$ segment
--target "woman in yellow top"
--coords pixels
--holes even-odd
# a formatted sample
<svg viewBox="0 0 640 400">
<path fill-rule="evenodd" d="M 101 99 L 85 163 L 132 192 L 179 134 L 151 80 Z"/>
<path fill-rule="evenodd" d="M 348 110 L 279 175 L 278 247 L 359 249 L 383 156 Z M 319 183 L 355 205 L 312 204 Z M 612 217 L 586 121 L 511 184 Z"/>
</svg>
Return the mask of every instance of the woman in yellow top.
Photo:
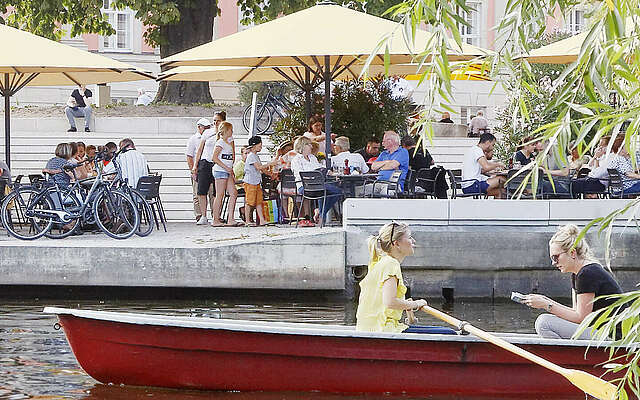
<svg viewBox="0 0 640 400">
<path fill-rule="evenodd" d="M 408 326 L 400 322 L 403 311 L 408 310 L 416 311 L 427 305 L 426 299 L 413 300 L 404 298 L 407 289 L 404 284 L 400 265 L 404 258 L 414 254 L 415 242 L 407 225 L 400 223 L 393 222 L 382 226 L 377 236 L 371 236 L 368 240 L 368 247 L 370 256 L 367 275 L 360 283 L 361 290 L 356 317 L 356 330 L 360 331 L 381 332 L 434 333 L 443 333 L 450 334 L 456 332 L 448 328 L 416 326 Z"/>
</svg>

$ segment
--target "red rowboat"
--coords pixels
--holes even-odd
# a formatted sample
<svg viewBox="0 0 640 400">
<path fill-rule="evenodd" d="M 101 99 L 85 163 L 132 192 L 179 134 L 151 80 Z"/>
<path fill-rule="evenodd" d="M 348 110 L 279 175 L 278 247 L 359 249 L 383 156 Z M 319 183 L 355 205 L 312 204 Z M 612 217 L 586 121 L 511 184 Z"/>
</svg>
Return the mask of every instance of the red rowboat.
<svg viewBox="0 0 640 400">
<path fill-rule="evenodd" d="M 353 327 L 295 323 L 266 322 L 81 310 L 46 307 L 43 312 L 57 315 L 77 360 L 87 373 L 102 383 L 211 390 L 266 391 L 314 391 L 352 393 L 384 393 L 486 395 L 524 394 L 557 395 L 580 395 L 579 391 L 563 377 L 472 336 L 356 332 Z M 599 364 L 607 360 L 607 352 L 601 348 L 586 348 L 590 341 L 552 340 L 526 334 L 496 334 L 497 336 L 564 367 L 583 370 L 600 377 L 605 371 Z"/>
</svg>

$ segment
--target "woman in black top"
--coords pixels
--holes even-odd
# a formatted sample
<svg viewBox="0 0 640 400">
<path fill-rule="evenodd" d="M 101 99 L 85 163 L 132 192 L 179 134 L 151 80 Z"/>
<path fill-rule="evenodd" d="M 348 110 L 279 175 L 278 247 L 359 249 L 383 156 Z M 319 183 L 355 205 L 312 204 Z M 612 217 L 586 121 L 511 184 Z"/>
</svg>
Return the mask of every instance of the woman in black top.
<svg viewBox="0 0 640 400">
<path fill-rule="evenodd" d="M 514 158 L 514 163 L 519 162 L 522 168 L 523 167 L 531 162 L 535 160 L 535 156 L 533 153 L 535 149 L 536 143 L 534 142 L 532 137 L 525 137 L 522 141 L 520 149 L 515 153 Z"/>
<path fill-rule="evenodd" d="M 565 306 L 543 295 L 529 293 L 524 302 L 531 307 L 545 310 L 551 314 L 543 314 L 538 317 L 535 323 L 536 332 L 541 336 L 547 338 L 559 338 L 570 339 L 576 331 L 578 326 L 589 313 L 600 310 L 614 303 L 616 299 L 595 299 L 601 296 L 623 293 L 621 288 L 610 272 L 604 269 L 595 258 L 584 238 L 574 245 L 580 231 L 577 226 L 571 224 L 559 227 L 549 243 L 550 256 L 553 264 L 563 273 L 571 273 L 574 292 L 572 307 Z M 580 339 L 589 339 L 591 334 L 589 329 L 581 334 Z"/>
</svg>

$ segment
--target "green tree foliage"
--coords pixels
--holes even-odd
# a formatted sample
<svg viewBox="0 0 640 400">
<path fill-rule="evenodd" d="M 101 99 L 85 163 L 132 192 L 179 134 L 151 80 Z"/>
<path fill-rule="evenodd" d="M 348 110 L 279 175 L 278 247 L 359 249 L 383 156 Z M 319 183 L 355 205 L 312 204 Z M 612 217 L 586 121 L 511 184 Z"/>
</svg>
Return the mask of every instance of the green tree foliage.
<svg viewBox="0 0 640 400">
<path fill-rule="evenodd" d="M 393 130 L 399 133 L 407 132 L 408 126 L 408 117 L 413 108 L 409 99 L 394 97 L 392 93 L 392 80 L 378 76 L 365 81 L 351 80 L 337 83 L 333 86 L 331 102 L 332 116 L 332 132 L 339 136 L 348 136 L 353 150 L 358 149 L 364 146 L 368 138 L 373 136 L 381 139 L 384 131 Z M 276 123 L 272 140 L 276 147 L 280 144 L 302 134 L 308 130 L 305 114 L 304 94 L 299 93 L 294 103 L 296 105 L 289 115 Z M 317 91 L 312 94 L 312 114 L 324 116 L 324 93 Z"/>
</svg>

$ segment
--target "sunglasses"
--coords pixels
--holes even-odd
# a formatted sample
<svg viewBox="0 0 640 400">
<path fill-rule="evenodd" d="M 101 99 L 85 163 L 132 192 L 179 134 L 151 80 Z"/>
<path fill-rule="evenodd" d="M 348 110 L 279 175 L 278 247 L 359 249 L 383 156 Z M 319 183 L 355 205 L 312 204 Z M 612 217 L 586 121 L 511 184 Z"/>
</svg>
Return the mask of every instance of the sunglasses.
<svg viewBox="0 0 640 400">
<path fill-rule="evenodd" d="M 567 251 L 552 255 L 550 255 L 550 259 L 551 258 L 553 264 L 557 264 L 559 259 L 559 256 L 562 254 L 567 253 L 565 252 Z"/>
</svg>

